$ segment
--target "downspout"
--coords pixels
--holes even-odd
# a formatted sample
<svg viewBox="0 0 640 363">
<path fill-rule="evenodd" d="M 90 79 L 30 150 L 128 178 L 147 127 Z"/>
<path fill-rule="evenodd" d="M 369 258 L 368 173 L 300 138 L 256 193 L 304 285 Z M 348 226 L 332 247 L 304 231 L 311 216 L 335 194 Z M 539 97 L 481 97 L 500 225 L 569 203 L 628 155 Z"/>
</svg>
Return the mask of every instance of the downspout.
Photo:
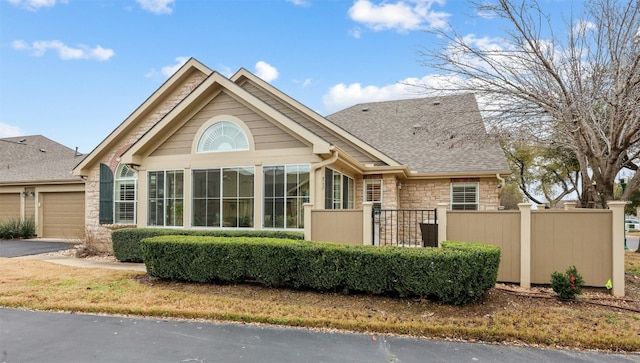
<svg viewBox="0 0 640 363">
<path fill-rule="evenodd" d="M 498 186 L 499 190 L 498 195 L 499 199 L 498 203 L 500 204 L 500 200 L 505 188 L 505 179 L 500 176 L 500 174 L 496 174 L 496 177 L 499 181 L 500 182 Z"/>
</svg>

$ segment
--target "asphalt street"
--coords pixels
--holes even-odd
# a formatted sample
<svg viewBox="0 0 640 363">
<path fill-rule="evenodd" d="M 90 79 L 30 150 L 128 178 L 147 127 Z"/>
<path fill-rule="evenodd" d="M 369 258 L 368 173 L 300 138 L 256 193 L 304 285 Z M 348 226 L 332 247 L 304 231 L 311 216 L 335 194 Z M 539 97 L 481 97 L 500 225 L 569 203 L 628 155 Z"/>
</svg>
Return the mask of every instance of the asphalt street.
<svg viewBox="0 0 640 363">
<path fill-rule="evenodd" d="M 538 362 L 640 362 L 640 355 L 610 354 L 469 343 L 422 339 L 330 332 L 320 332 L 301 329 L 244 324 L 215 323 L 200 321 L 133 318 L 111 316 L 29 311 L 0 308 L 0 361 L 5 363 L 22 362 L 74 363 L 78 362 L 259 362 L 263 363 L 340 362 L 370 363 L 375 362 Z"/>
<path fill-rule="evenodd" d="M 15 257 L 33 255 L 45 253 L 54 252 L 71 248 L 75 244 L 66 242 L 56 242 L 33 240 L 0 240 L 0 257 Z"/>
</svg>

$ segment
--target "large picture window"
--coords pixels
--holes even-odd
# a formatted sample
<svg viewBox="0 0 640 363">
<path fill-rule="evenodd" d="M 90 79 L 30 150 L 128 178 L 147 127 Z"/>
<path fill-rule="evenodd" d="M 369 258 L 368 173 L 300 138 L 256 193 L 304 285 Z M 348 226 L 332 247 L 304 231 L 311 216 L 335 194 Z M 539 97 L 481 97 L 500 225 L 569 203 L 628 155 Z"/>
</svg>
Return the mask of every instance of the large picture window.
<svg viewBox="0 0 640 363">
<path fill-rule="evenodd" d="M 235 167 L 233 168 L 221 168 L 201 170 L 193 170 L 192 225 L 202 227 L 254 227 L 254 167 Z"/>
<path fill-rule="evenodd" d="M 183 198 L 184 188 L 184 174 L 182 170 L 170 170 L 166 171 L 153 171 L 148 173 L 148 226 L 183 226 L 183 210 L 184 202 Z"/>
<path fill-rule="evenodd" d="M 451 183 L 451 206 L 452 210 L 478 210 L 478 183 Z"/>
<path fill-rule="evenodd" d="M 325 168 L 325 209 L 354 209 L 355 193 L 355 184 L 353 179 L 339 172 L 329 168 Z"/>
<path fill-rule="evenodd" d="M 136 224 L 136 209 L 137 177 L 137 173 L 125 164 L 121 164 L 116 171 L 114 201 L 114 222 L 117 224 Z"/>
<path fill-rule="evenodd" d="M 296 229 L 304 228 L 304 213 L 303 204 L 309 202 L 309 172 L 310 168 L 308 164 L 302 165 L 266 166 L 263 168 L 264 180 L 264 217 L 263 224 L 265 228 L 273 228 Z"/>
</svg>

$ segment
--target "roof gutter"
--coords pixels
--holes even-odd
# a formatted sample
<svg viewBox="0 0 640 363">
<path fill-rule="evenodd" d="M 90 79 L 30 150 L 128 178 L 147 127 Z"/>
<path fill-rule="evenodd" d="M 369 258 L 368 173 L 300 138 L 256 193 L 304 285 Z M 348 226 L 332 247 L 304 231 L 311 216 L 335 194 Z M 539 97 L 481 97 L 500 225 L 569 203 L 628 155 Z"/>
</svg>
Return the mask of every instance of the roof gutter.
<svg viewBox="0 0 640 363">
<path fill-rule="evenodd" d="M 331 145 L 328 150 L 333 154 L 330 158 L 323 161 L 319 163 L 313 164 L 311 167 L 311 171 L 312 173 L 316 171 L 318 169 L 330 164 L 334 163 L 338 159 L 339 155 L 339 153 L 335 146 Z"/>
</svg>

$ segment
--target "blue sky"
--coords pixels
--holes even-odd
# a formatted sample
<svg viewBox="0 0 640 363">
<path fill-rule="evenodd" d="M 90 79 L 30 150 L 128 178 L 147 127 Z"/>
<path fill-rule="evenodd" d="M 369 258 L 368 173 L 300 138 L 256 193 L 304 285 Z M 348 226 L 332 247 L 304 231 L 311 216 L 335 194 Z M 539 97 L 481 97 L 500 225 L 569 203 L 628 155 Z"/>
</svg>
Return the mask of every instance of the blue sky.
<svg viewBox="0 0 640 363">
<path fill-rule="evenodd" d="M 41 134 L 60 143 L 87 153 L 95 147 L 154 91 L 189 57 L 194 57 L 209 67 L 227 76 L 244 67 L 322 115 L 326 115 L 361 102 L 389 100 L 419 96 L 418 89 L 405 87 L 404 83 L 428 83 L 434 80 L 433 70 L 420 63 L 418 50 L 435 46 L 438 39 L 424 30 L 450 24 L 461 34 L 474 36 L 480 41 L 492 42 L 499 38 L 501 27 L 497 20 L 479 16 L 463 0 L 356 0 L 65 0 L 0 0 L 0 137 Z M 542 0 L 556 15 L 572 6 L 570 1 Z"/>
</svg>

